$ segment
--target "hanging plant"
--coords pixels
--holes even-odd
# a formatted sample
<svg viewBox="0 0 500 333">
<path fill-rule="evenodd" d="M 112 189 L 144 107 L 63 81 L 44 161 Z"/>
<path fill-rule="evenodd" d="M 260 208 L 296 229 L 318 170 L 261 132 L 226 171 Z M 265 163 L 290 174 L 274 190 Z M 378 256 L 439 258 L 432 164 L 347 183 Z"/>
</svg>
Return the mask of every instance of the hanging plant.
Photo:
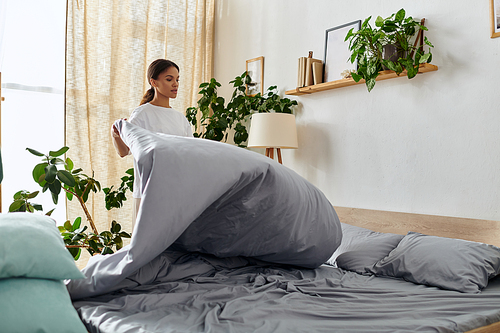
<svg viewBox="0 0 500 333">
<path fill-rule="evenodd" d="M 379 16 L 375 21 L 375 29 L 370 24 L 371 16 L 364 21 L 358 31 L 350 30 L 346 36 L 345 41 L 349 41 L 349 49 L 351 52 L 351 56 L 349 60 L 353 63 L 357 62 L 358 69 L 352 73 L 352 78 L 357 82 L 364 78 L 368 91 L 370 91 L 374 88 L 379 72 L 385 68 L 395 71 L 398 76 L 406 70 L 406 76 L 410 79 L 416 76 L 418 72 L 420 64 L 432 62 L 432 54 L 430 50 L 426 53 L 423 49 L 412 42 L 416 39 L 420 31 L 427 31 L 428 29 L 410 16 L 406 18 L 406 13 L 403 8 L 385 19 Z M 392 46 L 394 49 L 394 53 L 384 56 L 384 51 L 388 46 Z M 425 36 L 423 42 L 430 48 L 434 47 Z"/>
</svg>

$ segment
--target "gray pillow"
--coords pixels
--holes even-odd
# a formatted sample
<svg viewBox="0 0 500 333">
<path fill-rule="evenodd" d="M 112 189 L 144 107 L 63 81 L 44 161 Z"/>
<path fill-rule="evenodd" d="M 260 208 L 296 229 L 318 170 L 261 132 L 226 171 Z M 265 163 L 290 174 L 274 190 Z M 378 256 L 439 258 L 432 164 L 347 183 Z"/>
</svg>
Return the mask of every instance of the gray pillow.
<svg viewBox="0 0 500 333">
<path fill-rule="evenodd" d="M 0 278 L 24 277 L 61 280 L 66 279 L 76 279 L 85 278 L 77 267 L 71 255 L 65 246 L 54 220 L 46 216 L 29 213 L 14 213 L 0 214 Z"/>
<path fill-rule="evenodd" d="M 387 276 L 399 278 L 415 283 L 468 293 L 478 293 L 487 286 L 488 280 L 500 273 L 500 248 L 491 245 L 456 239 L 425 235 L 414 232 L 409 232 L 391 253 L 366 271 L 379 276 Z"/>
<path fill-rule="evenodd" d="M 370 267 L 378 261 L 388 255 L 398 244 L 404 236 L 396 234 L 376 232 L 368 229 L 341 223 L 343 235 L 342 242 L 337 250 L 327 262 L 327 264 L 334 265 L 343 269 L 356 272 L 362 274 L 367 274 L 366 267 Z"/>
</svg>

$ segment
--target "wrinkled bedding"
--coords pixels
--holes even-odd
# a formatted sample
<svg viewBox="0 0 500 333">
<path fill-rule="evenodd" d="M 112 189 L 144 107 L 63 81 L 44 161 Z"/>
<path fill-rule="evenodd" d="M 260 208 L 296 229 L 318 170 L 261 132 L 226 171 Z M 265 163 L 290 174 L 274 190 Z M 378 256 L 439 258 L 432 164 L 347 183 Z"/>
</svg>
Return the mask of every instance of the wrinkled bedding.
<svg viewBox="0 0 500 333">
<path fill-rule="evenodd" d="M 141 175 L 140 189 L 142 197 L 135 228 L 130 245 L 111 255 L 92 257 L 83 272 L 87 279 L 70 281 L 67 286 L 73 300 L 107 293 L 120 289 L 122 282 L 171 246 L 185 251 L 206 253 L 220 257 L 250 257 L 269 262 L 311 268 L 316 268 L 326 261 L 340 244 L 342 236 L 340 223 L 333 207 L 321 191 L 291 170 L 262 155 L 226 144 L 202 139 L 180 137 L 153 133 L 119 119 L 115 124 L 137 162 L 137 170 Z"/>
<path fill-rule="evenodd" d="M 500 321 L 500 278 L 493 278 L 480 293 L 466 293 L 408 282 L 401 279 L 358 274 L 355 266 L 352 271 L 321 264 L 325 262 L 334 263 L 337 257 L 362 253 L 358 244 L 350 254 L 346 252 L 357 241 L 366 248 L 371 248 L 366 255 L 353 261 L 343 261 L 347 266 L 372 264 L 396 247 L 403 236 L 389 235 L 395 241 L 387 245 L 387 235 L 374 235 L 366 230 L 355 230 L 356 237 L 347 238 L 341 248 L 342 230 L 351 230 L 345 225 L 341 225 L 332 206 L 320 191 L 292 171 L 266 157 L 229 145 L 198 139 L 153 134 L 124 121 L 117 121 L 121 136 L 132 150 L 142 177 L 141 189 L 143 196 L 136 226 L 130 245 L 112 255 L 92 257 L 83 272 L 87 279 L 71 281 L 67 286 L 75 307 L 89 332 L 113 333 L 194 332 L 388 332 L 462 332 Z M 358 235 L 365 235 L 370 242 L 363 241 Z M 381 245 L 374 241 L 383 239 Z"/>
<path fill-rule="evenodd" d="M 492 323 L 500 320 L 500 278 L 492 279 L 487 288 L 479 294 L 469 294 L 429 287 L 391 278 L 366 276 L 325 265 L 315 269 L 306 269 L 267 263 L 243 257 L 219 258 L 208 255 L 168 250 L 120 283 L 121 290 L 112 293 L 73 302 L 89 332 L 115 333 L 128 332 L 348 332 L 356 333 L 369 332 L 462 332 Z"/>
</svg>

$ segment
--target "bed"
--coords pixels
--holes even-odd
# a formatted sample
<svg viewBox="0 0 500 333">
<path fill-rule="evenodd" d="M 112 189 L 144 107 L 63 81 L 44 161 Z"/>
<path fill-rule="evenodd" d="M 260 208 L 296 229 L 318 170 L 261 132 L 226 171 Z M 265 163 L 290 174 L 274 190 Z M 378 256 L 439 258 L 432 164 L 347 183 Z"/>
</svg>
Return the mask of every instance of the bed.
<svg viewBox="0 0 500 333">
<path fill-rule="evenodd" d="M 500 330 L 500 278 L 496 277 L 500 271 L 499 232 L 499 222 L 482 221 L 333 207 L 319 190 L 289 169 L 261 155 L 224 144 L 191 138 L 183 138 L 151 133 L 121 120 L 116 123 L 122 138 L 132 150 L 142 177 L 141 189 L 143 196 L 131 244 L 112 255 L 93 257 L 82 271 L 86 278 L 68 281 L 67 287 L 79 315 L 89 332 L 439 332 L 494 332 Z"/>
<path fill-rule="evenodd" d="M 494 277 L 480 293 L 466 293 L 425 286 L 398 279 L 362 275 L 325 264 L 316 269 L 305 269 L 256 261 L 248 258 L 217 258 L 212 256 L 171 251 L 158 258 L 161 263 L 153 263 L 130 278 L 130 286 L 116 292 L 73 302 L 90 332 L 323 332 L 455 332 L 490 333 L 500 331 L 500 280 Z M 494 239 L 500 227 L 498 222 L 336 207 L 340 220 L 374 229 L 394 231 L 410 229 L 434 234 L 463 235 L 470 240 Z M 485 228 L 470 227 L 479 225 Z"/>
</svg>

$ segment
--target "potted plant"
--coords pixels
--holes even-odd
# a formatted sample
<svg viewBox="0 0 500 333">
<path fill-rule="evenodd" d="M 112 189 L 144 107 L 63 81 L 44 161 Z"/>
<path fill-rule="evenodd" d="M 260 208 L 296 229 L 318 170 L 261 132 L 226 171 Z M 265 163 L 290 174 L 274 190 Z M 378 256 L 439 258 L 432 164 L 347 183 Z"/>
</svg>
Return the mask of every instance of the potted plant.
<svg viewBox="0 0 500 333">
<path fill-rule="evenodd" d="M 130 234 L 122 230 L 119 223 L 113 220 L 109 231 L 99 232 L 86 205 L 90 192 L 98 193 L 101 189 L 101 185 L 95 178 L 86 175 L 81 168 L 74 168 L 74 164 L 70 158 L 63 159 L 60 157 L 68 151 L 69 147 L 62 147 L 61 149 L 44 154 L 33 149 L 26 148 L 31 154 L 42 157 L 42 161 L 34 167 L 32 174 L 34 180 L 42 188 L 42 192 L 50 191 L 54 204 L 57 204 L 60 192 L 65 192 L 68 200 L 77 199 L 81 206 L 91 230 L 87 232 L 87 226 L 82 226 L 82 217 L 77 217 L 72 224 L 68 219 L 63 225 L 58 227 L 62 237 L 69 251 L 73 256 L 75 260 L 79 259 L 82 249 L 86 249 L 91 255 L 98 254 L 110 254 L 123 247 L 123 238 L 131 238 Z M 113 190 L 113 186 L 104 189 L 106 205 L 106 209 L 120 208 L 126 199 L 125 192 L 128 190 L 132 191 L 133 181 L 133 168 L 126 171 L 127 176 L 121 177 L 122 183 L 118 189 Z M 29 201 L 38 196 L 39 191 L 30 192 L 23 189 L 14 194 L 14 200 L 9 208 L 9 212 L 28 212 L 43 211 L 43 206 Z M 46 213 L 49 217 L 53 210 Z"/>
<path fill-rule="evenodd" d="M 411 17 L 406 17 L 406 13 L 403 8 L 385 19 L 379 16 L 375 21 L 375 28 L 370 25 L 371 16 L 366 19 L 362 24 L 360 29 L 356 31 L 350 30 L 346 36 L 345 41 L 349 41 L 349 49 L 351 52 L 351 56 L 349 60 L 353 63 L 357 61 L 358 69 L 352 73 L 353 79 L 358 83 L 361 79 L 365 80 L 368 91 L 371 91 L 375 85 L 379 72 L 385 68 L 394 71 L 399 75 L 406 70 L 406 76 L 410 79 L 416 76 L 420 64 L 427 63 L 432 60 L 432 55 L 430 51 L 426 52 L 412 42 L 418 35 L 421 30 L 426 31 L 428 30 L 425 26 Z M 425 36 L 424 43 L 430 47 L 434 47 Z M 387 51 L 392 47 L 393 51 L 387 56 Z"/>
<path fill-rule="evenodd" d="M 197 128 L 200 127 L 199 132 L 195 132 L 193 136 L 218 141 L 227 141 L 230 131 L 234 130 L 233 140 L 236 145 L 243 147 L 245 142 L 248 138 L 248 132 L 245 125 L 250 115 L 256 112 L 271 112 L 292 113 L 292 108 L 298 104 L 297 101 L 286 98 L 280 97 L 276 86 L 269 87 L 263 96 L 259 93 L 253 96 L 246 95 L 246 85 L 251 82 L 251 77 L 245 72 L 230 82 L 234 89 L 231 99 L 226 106 L 224 97 L 218 96 L 217 89 L 222 85 L 213 78 L 208 82 L 202 83 L 199 87 L 201 96 L 197 103 L 198 107 L 191 107 L 186 110 L 186 116 L 189 122 Z M 199 112 L 201 116 L 199 120 L 197 116 Z"/>
</svg>

